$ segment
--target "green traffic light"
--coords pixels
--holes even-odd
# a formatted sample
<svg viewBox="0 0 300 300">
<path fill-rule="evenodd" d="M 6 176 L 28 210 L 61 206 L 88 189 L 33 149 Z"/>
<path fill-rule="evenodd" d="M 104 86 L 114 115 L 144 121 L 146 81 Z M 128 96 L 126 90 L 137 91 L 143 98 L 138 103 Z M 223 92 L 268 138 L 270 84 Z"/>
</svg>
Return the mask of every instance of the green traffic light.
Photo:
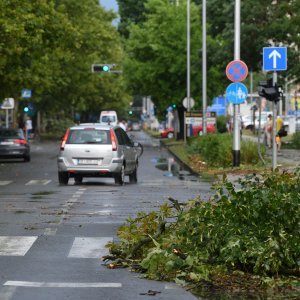
<svg viewBox="0 0 300 300">
<path fill-rule="evenodd" d="M 172 104 L 172 107 L 175 108 L 178 106 L 176 104 Z"/>
<path fill-rule="evenodd" d="M 110 71 L 110 67 L 108 65 L 104 65 L 103 68 L 104 73 L 105 72 L 109 72 Z"/>
<path fill-rule="evenodd" d="M 131 115 L 134 113 L 131 111 L 128 112 L 130 116 Z"/>
<path fill-rule="evenodd" d="M 24 109 L 23 109 L 25 113 L 29 112 L 29 108 L 28 107 L 24 107 Z"/>
</svg>

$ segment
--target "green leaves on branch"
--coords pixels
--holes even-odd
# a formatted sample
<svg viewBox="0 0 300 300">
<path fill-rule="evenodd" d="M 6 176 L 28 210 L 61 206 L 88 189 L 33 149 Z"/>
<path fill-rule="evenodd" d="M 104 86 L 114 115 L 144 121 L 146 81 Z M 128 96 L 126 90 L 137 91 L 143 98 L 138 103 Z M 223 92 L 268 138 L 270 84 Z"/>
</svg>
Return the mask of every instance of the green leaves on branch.
<svg viewBox="0 0 300 300">
<path fill-rule="evenodd" d="M 181 283 L 195 283 L 205 281 L 212 281 L 221 276 L 234 272 L 254 274 L 262 276 L 283 275 L 293 275 L 299 277 L 300 243 L 300 170 L 288 172 L 276 172 L 268 174 L 247 176 L 234 183 L 230 182 L 224 177 L 223 181 L 214 185 L 212 195 L 209 201 L 196 199 L 180 205 L 181 209 L 175 209 L 175 205 L 165 204 L 157 212 L 141 213 L 134 219 L 129 219 L 127 223 L 119 228 L 118 235 L 121 243 L 112 243 L 108 245 L 112 253 L 118 253 L 117 257 L 121 258 L 128 265 L 138 265 L 148 278 L 164 280 L 174 280 Z M 160 222 L 167 222 L 164 231 L 158 232 Z M 138 244 L 142 245 L 133 257 L 132 251 Z M 147 243 L 141 242 L 147 237 Z"/>
</svg>

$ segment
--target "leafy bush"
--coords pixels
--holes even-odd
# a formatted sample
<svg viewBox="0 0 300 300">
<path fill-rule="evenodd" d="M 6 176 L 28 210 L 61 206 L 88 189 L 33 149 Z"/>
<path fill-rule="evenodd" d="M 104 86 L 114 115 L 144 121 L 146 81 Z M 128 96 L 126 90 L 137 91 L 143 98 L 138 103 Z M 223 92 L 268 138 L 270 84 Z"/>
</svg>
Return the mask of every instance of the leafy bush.
<svg viewBox="0 0 300 300">
<path fill-rule="evenodd" d="M 191 154 L 200 154 L 203 159 L 207 163 L 211 166 L 219 167 L 229 167 L 232 163 L 232 136 L 229 134 L 207 134 L 209 135 L 202 136 L 192 140 L 188 148 L 188 152 Z"/>
<path fill-rule="evenodd" d="M 300 132 L 297 132 L 293 134 L 292 139 L 292 143 L 295 149 L 300 149 Z"/>
<path fill-rule="evenodd" d="M 271 174 L 253 175 L 240 179 L 237 184 L 231 183 L 224 177 L 222 182 L 214 185 L 212 198 L 207 202 L 200 199 L 195 199 L 185 204 L 181 204 L 173 199 L 169 199 L 174 205 L 164 204 L 158 212 L 142 213 L 135 219 L 129 219 L 127 223 L 119 229 L 118 234 L 121 243 L 110 243 L 108 246 L 114 256 L 108 259 L 116 259 L 117 264 L 134 266 L 146 273 L 147 277 L 154 279 L 173 280 L 180 282 L 194 282 L 212 280 L 217 273 L 221 276 L 228 273 L 240 271 L 264 276 L 276 274 L 293 274 L 299 277 L 300 243 L 299 225 L 300 221 L 300 169 L 293 172 L 282 172 L 277 171 Z"/>
<path fill-rule="evenodd" d="M 227 131 L 226 125 L 227 121 L 227 118 L 224 116 L 218 116 L 216 121 L 217 123 L 217 129 L 219 133 L 226 133 Z"/>
<path fill-rule="evenodd" d="M 189 154 L 199 154 L 205 162 L 214 167 L 230 167 L 232 164 L 232 134 L 210 134 L 205 136 L 200 137 L 191 140 L 188 149 Z M 241 164 L 250 164 L 252 165 L 257 164 L 261 161 L 260 160 L 257 149 L 257 143 L 250 141 L 241 141 Z M 263 157 L 265 154 L 265 148 L 261 147 Z"/>
</svg>

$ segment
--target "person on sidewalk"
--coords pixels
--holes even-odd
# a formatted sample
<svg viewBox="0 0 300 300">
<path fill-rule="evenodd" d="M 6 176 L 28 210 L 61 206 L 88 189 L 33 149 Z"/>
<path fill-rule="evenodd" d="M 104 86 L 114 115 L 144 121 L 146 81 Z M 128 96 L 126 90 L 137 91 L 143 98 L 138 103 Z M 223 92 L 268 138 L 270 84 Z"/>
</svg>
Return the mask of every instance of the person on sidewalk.
<svg viewBox="0 0 300 300">
<path fill-rule="evenodd" d="M 267 144 L 268 148 L 271 148 L 272 146 L 272 130 L 273 124 L 272 115 L 270 114 L 269 113 L 268 117 L 264 130 L 266 137 Z"/>
<path fill-rule="evenodd" d="M 284 123 L 282 118 L 279 116 L 277 116 L 276 123 L 276 138 L 277 150 L 280 154 L 281 148 L 281 137 L 279 133 L 279 132 L 283 127 Z"/>
<path fill-rule="evenodd" d="M 32 125 L 32 121 L 31 118 L 28 118 L 25 123 L 26 135 L 26 137 L 29 141 L 30 140 L 33 127 Z"/>
</svg>

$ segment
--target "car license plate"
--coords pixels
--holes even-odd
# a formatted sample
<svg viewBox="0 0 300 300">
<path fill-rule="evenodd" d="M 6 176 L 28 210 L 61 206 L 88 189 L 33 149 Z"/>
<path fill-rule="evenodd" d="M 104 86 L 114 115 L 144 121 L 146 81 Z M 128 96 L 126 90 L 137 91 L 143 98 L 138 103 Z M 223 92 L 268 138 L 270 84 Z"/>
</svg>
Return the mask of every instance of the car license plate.
<svg viewBox="0 0 300 300">
<path fill-rule="evenodd" d="M 78 162 L 78 164 L 83 165 L 97 165 L 101 164 L 101 161 L 100 161 L 96 159 L 79 159 Z"/>
<path fill-rule="evenodd" d="M 15 143 L 11 142 L 0 142 L 1 145 L 12 145 Z"/>
</svg>

